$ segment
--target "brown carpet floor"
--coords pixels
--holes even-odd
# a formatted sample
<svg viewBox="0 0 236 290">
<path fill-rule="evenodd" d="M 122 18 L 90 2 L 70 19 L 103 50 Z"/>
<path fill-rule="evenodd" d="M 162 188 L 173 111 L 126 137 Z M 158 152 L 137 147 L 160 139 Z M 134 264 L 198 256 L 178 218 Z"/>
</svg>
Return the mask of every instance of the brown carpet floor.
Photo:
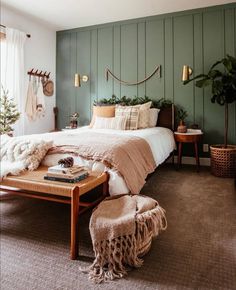
<svg viewBox="0 0 236 290">
<path fill-rule="evenodd" d="M 126 278 L 101 285 L 95 285 L 87 279 L 87 276 L 79 272 L 79 265 L 85 266 L 90 264 L 93 258 L 93 253 L 88 229 L 89 213 L 81 217 L 80 224 L 80 260 L 74 261 L 69 260 L 69 207 L 65 205 L 17 197 L 5 198 L 1 203 L 1 289 L 18 289 L 22 290 L 33 289 L 71 289 L 87 290 L 92 289 L 141 289 L 210 289 L 217 290 L 236 289 L 236 194 L 233 179 L 221 179 L 212 176 L 206 168 L 197 174 L 194 167 L 185 167 L 177 172 L 169 165 L 165 165 L 154 173 L 149 179 L 142 192 L 147 195 L 157 199 L 162 207 L 166 209 L 168 224 L 168 229 L 155 240 L 150 251 L 145 257 L 143 268 L 132 270 Z"/>
</svg>

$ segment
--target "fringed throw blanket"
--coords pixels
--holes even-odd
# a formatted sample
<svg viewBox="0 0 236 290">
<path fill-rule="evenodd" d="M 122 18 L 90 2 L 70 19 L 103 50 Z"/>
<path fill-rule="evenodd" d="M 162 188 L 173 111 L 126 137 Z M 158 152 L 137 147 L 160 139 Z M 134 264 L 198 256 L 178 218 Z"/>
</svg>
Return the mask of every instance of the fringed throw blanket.
<svg viewBox="0 0 236 290">
<path fill-rule="evenodd" d="M 54 138 L 54 143 L 57 145 L 51 149 L 48 154 L 63 153 L 68 153 L 81 156 L 86 159 L 90 159 L 103 162 L 107 166 L 117 169 L 118 171 L 123 177 L 132 194 L 138 194 L 145 183 L 145 179 L 149 173 L 153 172 L 156 166 L 149 144 L 142 138 L 134 136 L 109 134 L 103 133 L 87 132 L 84 133 L 68 135 L 66 139 L 62 138 L 62 136 L 58 136 L 58 138 Z"/>
<path fill-rule="evenodd" d="M 21 171 L 26 169 L 33 170 L 37 169 L 40 163 L 45 156 L 50 147 L 52 147 L 53 141 L 34 140 L 22 137 L 10 137 L 6 135 L 1 136 L 1 140 L 0 163 L 0 180 L 8 174 L 18 175 Z"/>
<path fill-rule="evenodd" d="M 137 195 L 122 195 L 108 198 L 101 202 L 94 211 L 90 220 L 90 231 L 95 255 L 95 259 L 92 265 L 87 269 L 82 269 L 83 272 L 89 273 L 89 279 L 93 280 L 95 283 L 99 283 L 117 278 L 121 278 L 128 273 L 126 266 L 140 267 L 144 261 L 140 257 L 149 251 L 153 237 L 156 237 L 161 230 L 165 230 L 167 226 L 167 222 L 165 216 L 165 211 L 158 205 L 157 201 L 145 196 Z"/>
</svg>

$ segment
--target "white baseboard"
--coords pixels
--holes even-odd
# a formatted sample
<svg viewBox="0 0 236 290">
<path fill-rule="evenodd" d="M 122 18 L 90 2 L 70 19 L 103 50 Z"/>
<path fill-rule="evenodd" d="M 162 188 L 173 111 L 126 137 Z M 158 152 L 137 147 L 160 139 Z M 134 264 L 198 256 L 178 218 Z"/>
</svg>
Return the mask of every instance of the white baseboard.
<svg viewBox="0 0 236 290">
<path fill-rule="evenodd" d="M 193 157 L 183 156 L 182 159 L 182 164 L 195 165 L 196 165 L 196 162 L 195 157 Z M 202 158 L 204 157 L 200 158 L 200 165 L 205 166 L 210 166 L 210 158 Z M 178 157 L 176 155 L 174 158 L 175 164 L 177 164 Z M 167 162 L 170 163 L 172 162 L 172 157 L 170 157 Z"/>
</svg>

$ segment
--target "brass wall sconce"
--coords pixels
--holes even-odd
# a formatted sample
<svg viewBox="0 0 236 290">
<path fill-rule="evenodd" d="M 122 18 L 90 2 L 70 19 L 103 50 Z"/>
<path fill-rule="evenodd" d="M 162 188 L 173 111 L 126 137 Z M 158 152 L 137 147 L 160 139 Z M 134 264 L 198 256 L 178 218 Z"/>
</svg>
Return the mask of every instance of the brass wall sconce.
<svg viewBox="0 0 236 290">
<path fill-rule="evenodd" d="M 74 86 L 77 87 L 81 87 L 81 81 L 83 82 L 87 82 L 89 79 L 90 78 L 86 75 L 79 76 L 81 75 L 77 73 L 76 72 L 74 79 Z"/>
<path fill-rule="evenodd" d="M 186 81 L 189 80 L 190 75 L 192 75 L 193 71 L 191 67 L 187 65 L 185 65 L 183 66 L 182 75 L 182 81 Z"/>
</svg>

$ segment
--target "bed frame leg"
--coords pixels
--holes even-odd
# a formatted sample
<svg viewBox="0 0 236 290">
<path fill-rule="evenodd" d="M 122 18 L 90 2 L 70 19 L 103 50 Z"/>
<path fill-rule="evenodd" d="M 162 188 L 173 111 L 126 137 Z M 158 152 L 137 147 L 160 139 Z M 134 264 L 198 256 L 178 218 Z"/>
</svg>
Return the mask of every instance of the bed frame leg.
<svg viewBox="0 0 236 290">
<path fill-rule="evenodd" d="M 71 251 L 70 249 L 71 255 L 71 259 L 73 260 L 77 259 L 78 255 L 78 226 L 79 208 L 79 189 L 77 188 L 75 188 L 72 193 L 71 200 Z"/>
</svg>

